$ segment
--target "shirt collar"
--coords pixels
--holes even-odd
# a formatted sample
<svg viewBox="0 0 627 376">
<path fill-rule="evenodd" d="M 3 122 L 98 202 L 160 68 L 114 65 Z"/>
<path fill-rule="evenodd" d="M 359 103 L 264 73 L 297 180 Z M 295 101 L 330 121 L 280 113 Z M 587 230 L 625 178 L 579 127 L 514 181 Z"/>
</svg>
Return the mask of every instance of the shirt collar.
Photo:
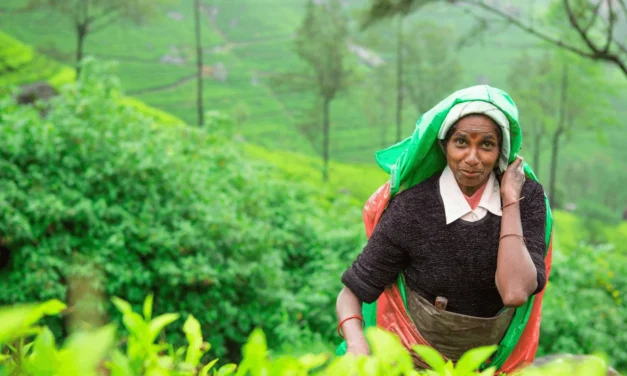
<svg viewBox="0 0 627 376">
<path fill-rule="evenodd" d="M 451 169 L 447 166 L 442 173 L 439 179 L 439 188 L 443 203 L 445 212 L 447 225 L 473 211 L 465 198 L 457 182 Z M 498 216 L 502 216 L 500 193 L 500 185 L 493 171 L 490 176 L 477 208 L 482 208 Z"/>
</svg>

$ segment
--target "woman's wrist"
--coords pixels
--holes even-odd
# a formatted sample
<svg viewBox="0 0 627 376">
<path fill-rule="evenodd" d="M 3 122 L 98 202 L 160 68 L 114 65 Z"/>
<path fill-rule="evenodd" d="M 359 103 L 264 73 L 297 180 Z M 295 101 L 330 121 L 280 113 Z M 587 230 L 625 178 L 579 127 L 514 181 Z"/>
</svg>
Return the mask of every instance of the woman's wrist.
<svg viewBox="0 0 627 376">
<path fill-rule="evenodd" d="M 520 194 L 516 192 L 505 192 L 501 191 L 502 205 L 504 206 L 520 200 Z"/>
</svg>

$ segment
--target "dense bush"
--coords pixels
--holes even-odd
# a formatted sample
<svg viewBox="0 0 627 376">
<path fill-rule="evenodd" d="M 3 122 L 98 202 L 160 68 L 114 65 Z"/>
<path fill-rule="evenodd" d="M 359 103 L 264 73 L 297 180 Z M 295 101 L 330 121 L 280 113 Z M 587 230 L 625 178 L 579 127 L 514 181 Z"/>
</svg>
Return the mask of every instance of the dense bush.
<svg viewBox="0 0 627 376">
<path fill-rule="evenodd" d="M 155 311 L 195 315 L 217 354 L 237 358 L 241 345 L 254 327 L 263 326 L 271 346 L 297 339 L 301 329 L 319 334 L 323 340 L 333 336 L 334 297 L 339 290 L 341 269 L 364 242 L 360 211 L 337 197 L 330 199 L 311 187 L 282 179 L 267 165 L 244 159 L 235 143 L 201 130 L 176 126 L 160 127 L 132 109 L 121 105 L 116 81 L 103 66 L 86 64 L 81 81 L 50 102 L 47 117 L 42 120 L 36 110 L 16 106 L 9 95 L 0 97 L 0 131 L 4 138 L 0 146 L 0 245 L 11 254 L 8 265 L 0 272 L 0 304 L 59 298 L 74 306 L 64 325 L 81 324 L 80 318 L 101 315 L 101 323 L 111 311 L 99 299 L 86 300 L 84 296 L 121 296 L 137 306 L 148 292 L 155 292 Z M 183 342 L 178 326 L 168 334 L 175 343 Z M 58 335 L 63 327 L 59 321 L 48 322 Z"/>
<path fill-rule="evenodd" d="M 627 291 L 627 266 L 624 253 L 617 252 L 612 245 L 594 246 L 581 246 L 576 250 L 570 250 L 564 253 L 556 253 L 549 283 L 544 301 L 539 354 L 570 353 L 577 354 L 601 351 L 608 354 L 611 363 L 619 370 L 627 370 L 627 304 L 625 297 Z"/>
</svg>

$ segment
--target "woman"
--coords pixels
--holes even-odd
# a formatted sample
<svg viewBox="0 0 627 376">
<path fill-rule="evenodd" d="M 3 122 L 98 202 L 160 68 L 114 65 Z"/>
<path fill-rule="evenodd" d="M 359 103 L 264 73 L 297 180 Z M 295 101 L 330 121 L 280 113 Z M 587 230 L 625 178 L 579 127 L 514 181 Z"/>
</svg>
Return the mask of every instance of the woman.
<svg viewBox="0 0 627 376">
<path fill-rule="evenodd" d="M 389 326 L 414 325 L 419 337 L 447 358 L 456 361 L 467 349 L 500 343 L 513 321 L 515 308 L 528 304 L 530 297 L 543 290 L 547 277 L 545 261 L 547 216 L 544 191 L 539 183 L 525 177 L 522 158 L 514 155 L 520 145 L 520 132 L 516 109 L 508 95 L 500 90 L 486 86 L 478 86 L 456 92 L 422 117 L 412 138 L 389 149 L 396 152 L 396 161 L 388 164 L 399 193 L 391 199 L 373 231 L 365 248 L 342 277 L 344 287 L 337 298 L 338 331 L 346 338 L 347 351 L 356 354 L 369 354 L 369 347 L 363 332 L 362 303 L 374 303 L 387 288 L 399 279 L 407 286 L 406 308 L 411 321 Z M 432 175 L 416 184 L 416 171 L 428 172 L 435 171 Z M 430 145 L 429 131 L 436 135 L 440 151 Z M 441 154 L 446 164 L 438 165 L 436 153 Z M 417 358 L 416 366 L 425 365 Z"/>
</svg>

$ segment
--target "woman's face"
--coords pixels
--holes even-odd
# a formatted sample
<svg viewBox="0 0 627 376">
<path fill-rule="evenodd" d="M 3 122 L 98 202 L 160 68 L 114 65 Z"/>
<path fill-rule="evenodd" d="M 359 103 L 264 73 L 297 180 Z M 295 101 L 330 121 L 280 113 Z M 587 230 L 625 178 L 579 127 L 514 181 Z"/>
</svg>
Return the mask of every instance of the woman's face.
<svg viewBox="0 0 627 376">
<path fill-rule="evenodd" d="M 491 118 L 483 115 L 468 115 L 457 122 L 455 131 L 446 145 L 446 156 L 448 165 L 451 169 L 463 193 L 470 197 L 475 192 L 486 182 L 498 161 L 500 152 L 498 143 L 497 126 Z"/>
</svg>

